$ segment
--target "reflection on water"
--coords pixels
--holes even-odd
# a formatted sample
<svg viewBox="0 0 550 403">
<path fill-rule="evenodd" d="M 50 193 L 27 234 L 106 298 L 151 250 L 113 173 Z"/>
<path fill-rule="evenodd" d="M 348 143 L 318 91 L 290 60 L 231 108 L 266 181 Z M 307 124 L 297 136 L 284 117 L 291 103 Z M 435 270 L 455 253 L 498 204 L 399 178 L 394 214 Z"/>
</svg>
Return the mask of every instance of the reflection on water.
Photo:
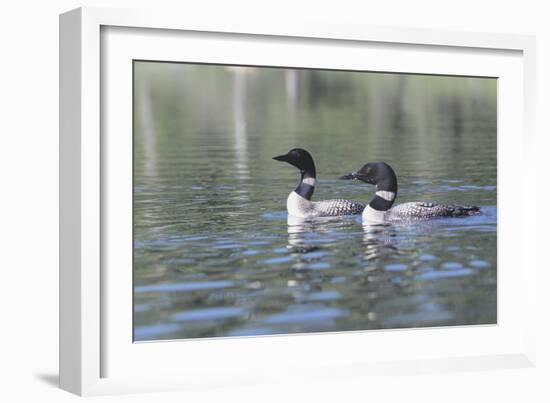
<svg viewBox="0 0 550 403">
<path fill-rule="evenodd" d="M 233 105 L 234 113 L 233 122 L 234 126 L 235 146 L 234 145 L 236 163 L 235 166 L 235 174 L 240 179 L 248 179 L 249 177 L 248 161 L 247 156 L 247 139 L 245 110 L 246 98 L 246 69 L 237 67 L 231 67 L 234 71 Z"/>
<path fill-rule="evenodd" d="M 391 226 L 383 226 L 379 225 L 375 226 L 369 225 L 363 225 L 364 233 L 363 239 L 364 255 L 365 262 L 372 261 L 382 261 L 384 257 L 387 257 L 397 253 L 398 250 L 395 244 L 395 240 L 393 239 L 396 235 L 395 231 L 393 231 Z"/>
<path fill-rule="evenodd" d="M 135 340 L 143 340 L 250 335 L 492 323 L 496 322 L 496 80 L 482 79 L 214 66 L 137 62 L 135 67 L 134 244 Z M 386 160 L 397 170 L 400 188 L 397 203 L 418 200 L 482 205 L 482 215 L 458 219 L 442 219 L 424 222 L 363 227 L 360 217 L 307 220 L 286 217 L 286 197 L 299 180 L 296 170 L 272 161 L 270 157 L 296 146 L 308 148 L 316 159 L 319 180 L 314 199 L 342 197 L 368 202 L 374 190 L 367 185 L 334 179 L 367 161 Z"/>
</svg>

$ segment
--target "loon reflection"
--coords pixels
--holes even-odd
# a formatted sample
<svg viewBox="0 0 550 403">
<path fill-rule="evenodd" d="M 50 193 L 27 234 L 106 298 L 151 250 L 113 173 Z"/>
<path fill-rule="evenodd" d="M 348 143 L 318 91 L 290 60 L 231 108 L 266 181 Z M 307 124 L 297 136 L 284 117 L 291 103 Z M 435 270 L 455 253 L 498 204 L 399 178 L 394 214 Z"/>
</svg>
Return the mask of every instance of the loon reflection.
<svg viewBox="0 0 550 403">
<path fill-rule="evenodd" d="M 314 252 L 322 252 L 324 248 L 320 240 L 316 239 L 315 235 L 321 233 L 325 233 L 321 241 L 330 243 L 335 240 L 335 236 L 327 236 L 328 233 L 333 232 L 336 226 L 346 226 L 350 225 L 350 221 L 341 221 L 334 218 L 322 218 L 308 219 L 296 217 L 289 215 L 287 218 L 287 223 L 288 241 L 287 248 L 296 258 L 294 268 L 303 268 L 303 262 L 302 255 Z M 397 235 L 396 229 L 390 226 L 369 226 L 363 225 L 363 232 L 362 243 L 364 250 L 363 258 L 367 261 L 373 261 L 377 259 L 382 259 L 390 257 L 398 252 L 397 241 L 396 237 Z M 356 219 L 352 219 L 351 222 L 354 223 Z"/>
<path fill-rule="evenodd" d="M 312 242 L 311 234 L 318 232 L 323 232 L 323 227 L 322 225 L 323 221 L 309 219 L 288 215 L 287 218 L 287 222 L 288 242 L 287 249 L 294 253 L 302 254 L 315 251 L 321 249 L 320 246 Z"/>
<path fill-rule="evenodd" d="M 363 226 L 364 232 L 363 238 L 364 254 L 364 260 L 368 262 L 379 261 L 398 253 L 395 228 L 388 226 Z"/>
</svg>

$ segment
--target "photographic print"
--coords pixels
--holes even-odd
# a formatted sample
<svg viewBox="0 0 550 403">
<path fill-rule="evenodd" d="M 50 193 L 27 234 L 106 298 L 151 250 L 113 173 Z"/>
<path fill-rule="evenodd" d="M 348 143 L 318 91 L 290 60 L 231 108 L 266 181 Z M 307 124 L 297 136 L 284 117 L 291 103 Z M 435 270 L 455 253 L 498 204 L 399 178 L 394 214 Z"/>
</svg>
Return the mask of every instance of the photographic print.
<svg viewBox="0 0 550 403">
<path fill-rule="evenodd" d="M 497 323 L 497 78 L 357 71 L 218 65 L 135 60 L 133 66 L 133 313 L 134 341 L 231 337 L 490 324 Z"/>
</svg>

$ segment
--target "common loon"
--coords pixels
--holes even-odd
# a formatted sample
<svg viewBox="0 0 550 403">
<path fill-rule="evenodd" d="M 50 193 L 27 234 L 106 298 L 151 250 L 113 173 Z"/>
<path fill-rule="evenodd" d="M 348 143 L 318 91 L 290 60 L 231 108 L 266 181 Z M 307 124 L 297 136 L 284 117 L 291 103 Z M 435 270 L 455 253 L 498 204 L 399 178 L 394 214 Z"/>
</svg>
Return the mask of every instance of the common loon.
<svg viewBox="0 0 550 403">
<path fill-rule="evenodd" d="M 454 204 L 440 204 L 428 202 L 410 202 L 401 204 L 391 208 L 394 202 L 397 194 L 397 178 L 393 169 L 386 162 L 376 162 L 372 163 L 368 163 L 355 172 L 342 176 L 341 179 L 357 179 L 370 184 L 376 185 L 376 192 L 374 196 L 365 208 L 362 214 L 363 224 L 382 224 L 388 221 L 404 220 L 427 219 L 437 217 L 451 217 L 468 216 L 480 214 L 479 207 L 475 206 L 466 206 Z"/>
<path fill-rule="evenodd" d="M 289 194 L 287 201 L 287 211 L 290 216 L 302 218 L 339 216 L 360 214 L 365 209 L 365 204 L 358 202 L 343 199 L 339 199 L 319 201 L 310 201 L 316 185 L 316 168 L 312 157 L 308 151 L 300 148 L 294 148 L 284 155 L 273 157 L 276 161 L 284 161 L 294 166 L 300 170 L 301 176 L 300 182 L 296 189 Z"/>
</svg>

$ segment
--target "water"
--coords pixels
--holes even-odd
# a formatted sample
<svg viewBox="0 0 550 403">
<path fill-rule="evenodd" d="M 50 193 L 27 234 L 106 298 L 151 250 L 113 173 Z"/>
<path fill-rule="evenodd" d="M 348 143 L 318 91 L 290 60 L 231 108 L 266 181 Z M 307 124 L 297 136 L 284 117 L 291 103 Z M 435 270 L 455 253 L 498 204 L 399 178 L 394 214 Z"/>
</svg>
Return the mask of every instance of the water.
<svg viewBox="0 0 550 403">
<path fill-rule="evenodd" d="M 496 80 L 471 78 L 250 68 L 139 62 L 135 64 L 134 201 L 134 337 L 136 341 L 208 337 L 481 324 L 496 323 Z M 343 197 L 367 202 L 375 189 L 363 183 L 335 179 L 369 161 L 386 161 L 396 170 L 399 182 L 398 203 L 417 200 L 481 205 L 482 215 L 363 229 L 359 216 L 303 222 L 288 221 L 285 206 L 287 195 L 298 183 L 298 172 L 289 165 L 270 159 L 296 146 L 308 149 L 316 161 L 319 181 L 313 199 Z"/>
</svg>

